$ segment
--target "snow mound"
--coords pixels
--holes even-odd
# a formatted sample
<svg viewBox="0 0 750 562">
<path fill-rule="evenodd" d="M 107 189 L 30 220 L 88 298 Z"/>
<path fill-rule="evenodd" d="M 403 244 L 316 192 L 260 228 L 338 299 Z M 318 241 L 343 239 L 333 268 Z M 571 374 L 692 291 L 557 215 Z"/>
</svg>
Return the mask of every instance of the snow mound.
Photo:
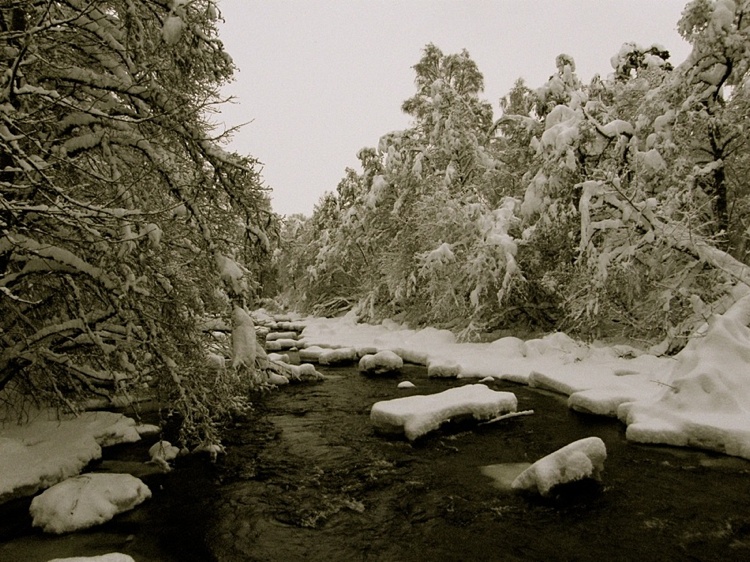
<svg viewBox="0 0 750 562">
<path fill-rule="evenodd" d="M 395 353 L 389 350 L 385 350 L 373 354 L 369 354 L 362 357 L 359 362 L 359 371 L 365 374 L 379 375 L 397 372 L 403 367 L 403 360 Z"/>
<path fill-rule="evenodd" d="M 574 442 L 537 461 L 519 475 L 512 483 L 512 489 L 536 492 L 543 496 L 548 496 L 551 490 L 556 486 L 589 478 L 599 479 L 607 455 L 605 445 L 599 437 L 589 437 Z"/>
<path fill-rule="evenodd" d="M 16 497 L 32 495 L 41 489 L 46 488 L 77 474 L 91 461 L 101 457 L 101 447 L 121 443 L 140 441 L 135 420 L 122 415 L 109 412 L 85 412 L 74 418 L 58 420 L 41 414 L 26 425 L 4 425 L 0 431 L 0 503 Z"/>
<path fill-rule="evenodd" d="M 300 361 L 314 362 L 318 362 L 321 354 L 327 350 L 322 347 L 318 346 L 312 346 L 299 350 L 299 357 Z"/>
<path fill-rule="evenodd" d="M 271 332 L 266 335 L 266 341 L 269 342 L 271 341 L 288 339 L 296 340 L 297 336 L 297 332 L 291 331 L 284 332 Z"/>
<path fill-rule="evenodd" d="M 358 359 L 356 349 L 348 347 L 344 348 L 327 350 L 321 353 L 318 360 L 321 365 L 332 365 L 344 363 L 353 362 Z"/>
<path fill-rule="evenodd" d="M 64 481 L 50 488 L 32 500 L 30 511 L 33 518 L 33 526 L 41 527 L 44 532 L 60 534 L 88 528 L 108 521 L 118 514 L 131 509 L 152 496 L 149 488 L 140 480 L 128 474 L 85 474 Z"/>
<path fill-rule="evenodd" d="M 131 556 L 120 553 L 108 553 L 100 556 L 84 557 L 56 558 L 47 562 L 136 562 Z"/>
<path fill-rule="evenodd" d="M 409 440 L 414 440 L 423 435 L 440 427 L 441 424 L 457 416 L 470 415 L 478 420 L 494 418 L 502 413 L 515 411 L 517 407 L 517 399 L 513 393 L 494 391 L 482 384 L 472 384 L 447 390 L 436 394 L 412 396 L 377 402 L 372 406 L 370 418 L 376 429 L 391 432 L 403 432 Z"/>
<path fill-rule="evenodd" d="M 166 468 L 169 468 L 168 462 L 175 459 L 179 455 L 180 451 L 179 447 L 174 446 L 168 441 L 164 440 L 160 440 L 150 447 L 148 452 L 150 457 L 151 462 Z"/>
<path fill-rule="evenodd" d="M 416 388 L 415 384 L 409 381 L 401 381 L 397 386 L 397 388 L 404 389 Z"/>
<path fill-rule="evenodd" d="M 628 425 L 626 435 L 629 440 L 645 443 L 659 443 L 708 449 L 750 459 L 750 330 L 744 325 L 743 310 L 712 316 L 704 336 L 697 336 L 677 355 L 673 370 L 656 397 L 622 404 L 617 415 Z"/>
<path fill-rule="evenodd" d="M 441 358 L 437 358 L 429 361 L 427 366 L 428 370 L 428 377 L 433 378 L 457 378 L 461 373 L 461 367 L 457 362 L 450 360 Z"/>
</svg>

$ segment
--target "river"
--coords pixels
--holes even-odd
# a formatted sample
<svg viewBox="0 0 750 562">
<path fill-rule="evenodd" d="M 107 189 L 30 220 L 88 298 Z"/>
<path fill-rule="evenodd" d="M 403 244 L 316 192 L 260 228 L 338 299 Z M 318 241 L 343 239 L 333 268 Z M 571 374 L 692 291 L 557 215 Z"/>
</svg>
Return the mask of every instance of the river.
<svg viewBox="0 0 750 562">
<path fill-rule="evenodd" d="M 228 429 L 226 453 L 215 466 L 199 459 L 183 459 L 173 473 L 149 477 L 153 500 L 97 529 L 64 537 L 44 537 L 22 525 L 0 548 L 0 561 L 40 562 L 56 555 L 93 554 L 115 550 L 130 554 L 139 562 L 203 561 L 399 561 L 660 560 L 750 560 L 750 461 L 710 453 L 628 443 L 619 421 L 570 412 L 561 396 L 509 383 L 489 383 L 494 389 L 515 392 L 520 410 L 533 409 L 536 413 L 481 426 L 470 423 L 448 426 L 412 444 L 403 439 L 375 434 L 369 420 L 369 409 L 375 401 L 418 393 L 431 393 L 471 382 L 428 379 L 422 367 L 407 366 L 399 378 L 368 378 L 351 368 L 320 368 L 328 378 L 323 382 L 283 387 L 258 398 L 254 412 Z M 508 490 L 511 478 L 526 465 L 576 439 L 598 435 L 609 450 L 601 484 L 586 482 L 548 500 Z M 129 446 L 107 454 L 123 461 L 139 458 L 142 452 Z M 418 387 L 408 390 L 395 388 L 400 380 L 412 380 Z"/>
</svg>

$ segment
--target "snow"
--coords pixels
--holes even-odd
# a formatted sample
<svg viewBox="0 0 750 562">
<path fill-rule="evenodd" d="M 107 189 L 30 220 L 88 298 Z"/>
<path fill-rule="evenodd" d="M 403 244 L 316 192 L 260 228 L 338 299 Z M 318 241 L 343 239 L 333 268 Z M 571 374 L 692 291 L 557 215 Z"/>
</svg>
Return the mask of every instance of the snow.
<svg viewBox="0 0 750 562">
<path fill-rule="evenodd" d="M 403 360 L 395 353 L 389 350 L 385 350 L 377 353 L 364 355 L 359 362 L 359 371 L 368 374 L 383 374 L 397 372 L 403 367 Z"/>
<path fill-rule="evenodd" d="M 463 415 L 470 415 L 479 420 L 493 418 L 504 412 L 516 411 L 517 400 L 514 394 L 507 392 L 494 391 L 482 384 L 472 384 L 454 388 L 433 395 L 418 395 L 377 402 L 372 407 L 370 416 L 375 428 L 385 431 L 403 431 L 409 440 L 414 440 L 425 434 L 438 428 L 442 424 L 452 418 Z"/>
<path fill-rule="evenodd" d="M 122 415 L 108 412 L 87 412 L 71 418 L 58 419 L 49 412 L 43 412 L 24 425 L 6 424 L 0 427 L 0 503 L 16 497 L 31 495 L 41 490 L 77 474 L 90 462 L 101 457 L 101 447 L 120 443 L 137 442 L 140 438 L 135 421 Z"/>
<path fill-rule="evenodd" d="M 64 481 L 55 485 L 33 499 L 30 508 L 30 512 L 33 518 L 33 526 L 42 528 L 43 532 L 60 534 L 88 528 L 108 521 L 118 514 L 133 508 L 152 496 L 149 488 L 139 479 L 129 474 L 84 474 Z"/>
<path fill-rule="evenodd" d="M 100 556 L 75 556 L 72 558 L 55 558 L 46 562 L 135 562 L 132 556 L 118 552 L 111 552 L 108 554 L 103 554 Z"/>
<path fill-rule="evenodd" d="M 356 361 L 359 358 L 355 348 L 349 347 L 344 347 L 325 351 L 320 354 L 318 360 L 321 365 L 331 365 Z"/>
<path fill-rule="evenodd" d="M 407 389 L 416 388 L 415 384 L 409 381 L 401 381 L 397 386 L 397 388 L 403 389 Z"/>
<path fill-rule="evenodd" d="M 149 455 L 152 462 L 168 468 L 168 461 L 174 460 L 180 454 L 180 449 L 169 442 L 165 440 L 160 440 L 149 448 Z"/>
<path fill-rule="evenodd" d="M 626 435 L 629 440 L 645 443 L 657 443 L 704 448 L 750 459 L 750 330 L 745 325 L 745 319 L 733 308 L 723 315 L 715 315 L 710 318 L 705 334 L 693 338 L 677 356 L 672 370 L 659 391 L 650 397 L 623 403 L 618 410 L 618 415 L 628 426 Z"/>
<path fill-rule="evenodd" d="M 257 344 L 254 324 L 250 315 L 241 307 L 235 306 L 233 311 L 232 348 L 233 352 L 232 365 L 235 368 L 242 365 L 252 369 L 254 366 L 257 352 L 256 348 Z"/>
<path fill-rule="evenodd" d="M 512 489 L 535 492 L 547 497 L 555 486 L 590 478 L 599 479 L 600 474 L 603 469 L 607 454 L 604 442 L 599 437 L 589 437 L 574 442 L 537 461 L 519 475 L 512 483 Z"/>
<path fill-rule="evenodd" d="M 379 325 L 358 324 L 352 316 L 333 319 L 309 319 L 299 339 L 302 345 L 361 347 L 374 344 L 381 350 L 390 349 L 406 360 L 441 368 L 451 364 L 459 369 L 459 378 L 508 380 L 567 395 L 569 408 L 597 415 L 617 416 L 628 425 L 626 437 L 633 441 L 699 447 L 750 458 L 750 387 L 743 373 L 750 373 L 750 358 L 745 357 L 750 349 L 750 332 L 739 319 L 729 316 L 715 316 L 711 322 L 712 330 L 695 340 L 676 358 L 660 357 L 625 346 L 584 345 L 559 332 L 526 341 L 511 337 L 502 338 L 490 343 L 458 343 L 450 332 L 435 329 L 413 330 L 393 322 L 385 322 Z"/>
</svg>

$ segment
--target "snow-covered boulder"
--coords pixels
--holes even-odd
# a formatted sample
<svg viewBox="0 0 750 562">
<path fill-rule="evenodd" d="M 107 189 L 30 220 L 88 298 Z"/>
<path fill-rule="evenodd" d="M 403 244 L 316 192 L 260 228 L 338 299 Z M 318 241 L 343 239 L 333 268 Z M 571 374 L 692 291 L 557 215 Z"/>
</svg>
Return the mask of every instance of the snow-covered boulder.
<svg viewBox="0 0 750 562">
<path fill-rule="evenodd" d="M 357 353 L 354 348 L 347 347 L 335 349 L 327 350 L 320 354 L 318 361 L 322 365 L 331 365 L 354 362 L 358 359 Z"/>
<path fill-rule="evenodd" d="M 123 415 L 109 412 L 85 412 L 76 417 L 59 419 L 50 412 L 49 417 L 43 413 L 24 425 L 7 425 L 0 427 L 0 503 L 16 497 L 32 495 L 38 491 L 77 474 L 90 462 L 101 457 L 101 447 L 119 443 L 134 442 L 140 440 L 135 421 Z"/>
<path fill-rule="evenodd" d="M 34 527 L 41 527 L 44 532 L 60 534 L 88 528 L 108 521 L 118 514 L 130 510 L 152 496 L 149 488 L 140 480 L 129 474 L 94 474 L 81 475 L 64 481 L 52 487 L 33 499 L 30 508 Z"/>
<path fill-rule="evenodd" d="M 407 389 L 416 388 L 415 384 L 409 381 L 403 381 L 399 383 L 398 382 L 397 388 L 403 389 Z"/>
<path fill-rule="evenodd" d="M 369 354 L 362 357 L 359 362 L 359 372 L 370 375 L 379 375 L 399 372 L 403 365 L 403 359 L 393 352 L 388 350 L 384 350 L 373 354 Z"/>
<path fill-rule="evenodd" d="M 512 489 L 536 492 L 543 496 L 548 496 L 553 488 L 557 486 L 590 478 L 599 479 L 607 455 L 605 445 L 599 437 L 589 437 L 574 442 L 537 461 L 519 475 L 512 483 Z"/>
<path fill-rule="evenodd" d="M 299 350 L 299 358 L 301 362 L 318 362 L 321 355 L 327 350 L 319 346 L 311 346 Z"/>
<path fill-rule="evenodd" d="M 297 333 L 292 331 L 285 332 L 271 332 L 266 335 L 266 342 L 274 341 L 279 340 L 296 340 L 297 336 Z"/>
<path fill-rule="evenodd" d="M 454 361 L 445 359 L 435 359 L 429 361 L 427 366 L 428 368 L 428 377 L 433 378 L 457 378 L 461 373 L 461 366 Z"/>
<path fill-rule="evenodd" d="M 265 347 L 267 351 L 278 351 L 287 350 L 295 348 L 299 345 L 299 341 L 292 339 L 275 339 L 277 340 L 266 341 Z"/>
<path fill-rule="evenodd" d="M 180 449 L 169 442 L 165 440 L 160 440 L 149 448 L 150 462 L 158 465 L 169 471 L 170 469 L 168 462 L 175 459 L 180 454 Z"/>
<path fill-rule="evenodd" d="M 418 395 L 377 402 L 372 406 L 370 418 L 376 429 L 389 432 L 403 432 L 409 440 L 414 440 L 423 435 L 440 427 L 443 423 L 459 416 L 471 415 L 478 420 L 491 419 L 503 413 L 516 411 L 517 399 L 513 393 L 494 391 L 481 384 L 472 384 L 429 395 Z"/>
</svg>

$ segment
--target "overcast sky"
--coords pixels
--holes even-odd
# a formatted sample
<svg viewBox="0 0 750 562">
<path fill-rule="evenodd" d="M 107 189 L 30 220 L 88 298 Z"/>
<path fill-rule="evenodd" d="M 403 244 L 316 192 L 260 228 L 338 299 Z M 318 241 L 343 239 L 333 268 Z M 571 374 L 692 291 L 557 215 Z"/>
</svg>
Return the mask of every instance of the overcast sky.
<svg viewBox="0 0 750 562">
<path fill-rule="evenodd" d="M 273 208 L 279 214 L 310 213 L 323 192 L 335 190 L 347 166 L 358 168 L 357 151 L 364 146 L 376 146 L 380 135 L 409 126 L 409 118 L 400 112 L 401 103 L 415 93 L 413 65 L 419 61 L 423 47 L 432 41 L 447 55 L 466 48 L 485 77 L 485 97 L 498 114 L 498 101 L 520 76 L 533 88 L 540 87 L 555 70 L 555 57 L 562 52 L 574 56 L 580 78 L 586 82 L 595 74 L 608 75 L 612 70 L 609 60 L 625 41 L 634 41 L 647 47 L 656 42 L 670 50 L 675 66 L 685 59 L 690 49 L 675 31 L 685 0 L 218 0 L 225 22 L 220 29 L 222 38 L 239 71 L 224 93 L 235 96 L 236 104 L 225 107 L 216 120 L 230 126 L 250 121 L 234 138 L 229 148 L 263 161 L 264 182 L 273 189 Z"/>
</svg>

